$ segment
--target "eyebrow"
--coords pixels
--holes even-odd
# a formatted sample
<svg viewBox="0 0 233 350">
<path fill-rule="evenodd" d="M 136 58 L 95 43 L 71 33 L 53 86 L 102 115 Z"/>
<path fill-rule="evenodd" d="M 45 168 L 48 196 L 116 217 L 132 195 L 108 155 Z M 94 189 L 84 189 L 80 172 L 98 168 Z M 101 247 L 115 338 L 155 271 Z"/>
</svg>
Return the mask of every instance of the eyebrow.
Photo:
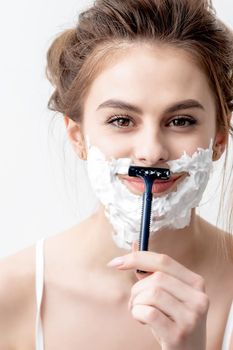
<svg viewBox="0 0 233 350">
<path fill-rule="evenodd" d="M 113 108 L 125 110 L 133 112 L 138 114 L 142 114 L 143 113 L 141 109 L 137 106 L 124 101 L 113 99 L 109 99 L 99 105 L 96 111 L 97 111 L 104 108 Z M 165 113 L 167 114 L 186 109 L 196 108 L 200 109 L 205 110 L 203 105 L 199 102 L 197 100 L 191 99 L 186 99 L 188 100 L 179 101 L 166 108 L 164 112 Z"/>
</svg>

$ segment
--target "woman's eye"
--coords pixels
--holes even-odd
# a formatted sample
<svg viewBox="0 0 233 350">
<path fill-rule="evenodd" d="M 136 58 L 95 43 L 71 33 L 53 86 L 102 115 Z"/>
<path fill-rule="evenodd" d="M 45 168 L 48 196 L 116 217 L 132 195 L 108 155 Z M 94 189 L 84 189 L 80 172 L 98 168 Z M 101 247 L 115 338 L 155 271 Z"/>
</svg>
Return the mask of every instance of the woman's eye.
<svg viewBox="0 0 233 350">
<path fill-rule="evenodd" d="M 172 120 L 168 123 L 168 126 L 177 127 L 186 127 L 196 124 L 196 120 L 191 118 L 183 117 L 178 117 L 180 118 L 176 118 Z"/>
<path fill-rule="evenodd" d="M 130 118 L 124 117 L 116 117 L 112 118 L 112 119 L 108 121 L 108 125 L 109 124 L 113 125 L 119 128 L 126 128 L 131 127 L 133 123 Z"/>
<path fill-rule="evenodd" d="M 124 128 L 130 128 L 134 126 L 134 123 L 130 117 L 124 116 L 118 115 L 120 116 L 114 115 L 116 116 L 112 116 L 107 122 L 107 124 L 109 124 L 115 127 L 123 129 Z M 182 117 L 177 117 L 169 121 L 166 125 L 166 126 L 171 127 L 185 128 L 190 126 L 196 124 L 196 120 L 190 117 L 185 117 L 180 116 Z"/>
</svg>

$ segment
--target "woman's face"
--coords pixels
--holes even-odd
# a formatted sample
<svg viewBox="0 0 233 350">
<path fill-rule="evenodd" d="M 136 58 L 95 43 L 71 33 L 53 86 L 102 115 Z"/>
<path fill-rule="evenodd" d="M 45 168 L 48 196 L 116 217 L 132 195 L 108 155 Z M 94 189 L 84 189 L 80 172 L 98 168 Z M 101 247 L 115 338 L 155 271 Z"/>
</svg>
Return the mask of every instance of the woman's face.
<svg viewBox="0 0 233 350">
<path fill-rule="evenodd" d="M 131 158 L 135 164 L 143 166 L 152 166 L 156 167 L 163 166 L 169 160 L 180 158 L 185 150 L 191 156 L 199 147 L 208 148 L 211 140 L 216 138 L 216 112 L 214 98 L 205 75 L 183 50 L 164 46 L 152 46 L 144 44 L 136 44 L 116 58 L 114 62 L 105 67 L 92 83 L 84 105 L 84 112 L 82 126 L 83 135 L 89 137 L 90 144 L 98 147 L 107 157 L 122 158 Z"/>
<path fill-rule="evenodd" d="M 212 137 L 214 141 L 216 134 L 216 114 L 214 98 L 205 75 L 184 51 L 165 46 L 155 47 L 138 44 L 124 52 L 113 64 L 104 68 L 93 82 L 85 102 L 82 128 L 84 135 L 89 137 L 90 144 L 98 147 L 107 157 L 122 158 L 131 158 L 135 164 L 145 166 L 163 166 L 167 161 L 179 158 L 185 150 L 191 156 L 199 147 L 208 148 Z"/>
</svg>

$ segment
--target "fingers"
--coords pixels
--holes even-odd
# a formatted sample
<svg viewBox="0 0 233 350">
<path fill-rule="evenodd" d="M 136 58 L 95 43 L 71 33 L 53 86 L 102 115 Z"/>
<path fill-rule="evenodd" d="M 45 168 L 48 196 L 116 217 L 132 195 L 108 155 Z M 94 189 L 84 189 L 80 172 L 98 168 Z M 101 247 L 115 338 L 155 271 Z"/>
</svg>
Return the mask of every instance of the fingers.
<svg viewBox="0 0 233 350">
<path fill-rule="evenodd" d="M 193 288 L 181 281 L 165 273 L 157 272 L 143 280 L 139 281 L 132 287 L 129 308 L 134 318 L 145 324 L 150 326 L 155 337 L 165 340 L 166 343 L 173 342 L 180 345 L 186 339 L 192 336 L 197 330 L 199 325 L 205 326 L 206 317 L 209 305 L 209 301 L 206 294 Z"/>
<path fill-rule="evenodd" d="M 134 318 L 140 322 L 149 325 L 155 338 L 159 340 L 160 345 L 165 344 L 173 348 L 182 349 L 190 342 L 192 348 L 199 349 L 204 348 L 205 344 L 205 331 L 206 318 L 209 305 L 209 301 L 208 297 L 205 293 L 205 288 L 204 279 L 199 275 L 190 270 L 165 254 L 160 254 L 153 252 L 138 251 L 135 242 L 132 246 L 133 252 L 113 260 L 107 265 L 116 267 L 120 270 L 140 270 L 149 272 L 143 278 L 134 284 L 131 290 L 131 297 L 129 303 L 129 308 Z"/>
<path fill-rule="evenodd" d="M 161 345 L 165 343 L 175 349 L 182 349 L 186 348 L 187 342 L 193 343 L 192 349 L 204 349 L 206 321 L 207 310 L 208 306 L 206 305 L 202 308 L 190 310 L 185 303 L 183 303 L 167 292 L 160 288 L 158 288 L 154 294 L 152 289 L 146 289 L 140 293 L 134 298 L 131 301 L 130 310 L 133 317 L 140 322 L 149 325 L 153 334 L 160 344 Z"/>
<path fill-rule="evenodd" d="M 188 344 L 192 344 L 191 348 L 200 349 L 205 347 L 205 331 L 206 318 L 209 305 L 209 300 L 205 292 L 205 288 L 204 279 L 200 276 L 166 255 L 153 252 L 138 251 L 138 246 L 135 241 L 132 245 L 132 253 L 126 255 L 118 258 L 109 263 L 109 266 L 114 266 L 121 270 L 138 270 L 147 271 L 139 281 L 134 284 L 131 290 L 131 295 L 129 303 L 129 308 L 134 318 L 143 324 L 147 324 L 151 329 L 153 334 L 160 344 L 173 348 L 182 349 Z"/>
<path fill-rule="evenodd" d="M 154 293 L 150 290 L 145 290 L 139 294 L 132 300 L 131 305 L 131 312 L 133 313 L 134 308 L 138 305 L 151 306 L 157 310 L 158 310 L 165 316 L 176 323 L 181 328 L 188 324 L 190 326 L 196 322 L 192 322 L 194 316 L 194 312 L 187 308 L 186 305 L 181 302 L 161 288 L 157 288 L 156 292 Z"/>
<path fill-rule="evenodd" d="M 172 333 L 175 332 L 175 325 L 173 321 L 167 317 L 161 312 L 153 307 L 148 305 L 144 305 L 136 304 L 132 309 L 132 314 L 133 318 L 140 322 L 140 323 L 149 325 L 153 325 L 153 329 L 156 329 L 156 338 L 166 339 L 170 337 L 172 337 Z"/>
<path fill-rule="evenodd" d="M 154 297 L 158 292 L 159 289 L 165 291 L 181 302 L 182 302 L 186 305 L 188 309 L 193 310 L 205 308 L 208 304 L 207 296 L 203 292 L 196 289 L 176 278 L 170 275 L 158 271 L 144 279 L 135 283 L 131 290 L 131 296 L 130 300 L 132 300 L 138 296 L 141 293 L 146 290 L 150 290 Z"/>
<path fill-rule="evenodd" d="M 119 258 L 118 261 L 118 266 L 116 266 L 119 270 L 137 269 L 150 272 L 160 271 L 168 274 L 179 279 L 183 282 L 190 285 L 194 288 L 198 290 L 204 291 L 205 289 L 204 282 L 203 278 L 185 267 L 170 257 L 164 254 L 160 254 L 153 252 L 135 251 L 131 253 L 121 257 L 121 262 L 119 265 Z M 114 266 L 114 261 L 113 264 L 108 266 Z"/>
</svg>

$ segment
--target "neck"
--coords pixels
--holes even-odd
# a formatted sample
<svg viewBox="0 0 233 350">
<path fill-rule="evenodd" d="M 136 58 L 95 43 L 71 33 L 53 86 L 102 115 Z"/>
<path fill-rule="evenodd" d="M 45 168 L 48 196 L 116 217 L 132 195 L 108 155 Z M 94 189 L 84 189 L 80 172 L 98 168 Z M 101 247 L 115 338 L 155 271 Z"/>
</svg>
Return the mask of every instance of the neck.
<svg viewBox="0 0 233 350">
<path fill-rule="evenodd" d="M 159 231 L 152 235 L 149 242 L 149 250 L 154 252 L 168 255 L 175 260 L 189 268 L 195 269 L 198 263 L 200 263 L 202 247 L 203 245 L 201 231 L 201 219 L 196 215 L 193 209 L 190 225 L 189 226 L 179 230 L 174 230 L 168 229 Z M 112 235 L 112 228 L 104 213 L 104 208 L 101 206 L 91 219 L 93 221 L 91 233 L 88 248 L 91 257 L 91 267 L 95 269 L 99 268 L 106 269 L 106 263 L 115 257 L 127 254 L 131 252 L 117 246 L 113 240 Z M 132 281 L 132 273 L 135 275 L 133 271 L 129 271 L 128 280 Z M 124 278 L 128 278 L 124 274 Z"/>
<path fill-rule="evenodd" d="M 154 252 L 168 255 L 185 266 L 190 267 L 195 264 L 199 262 L 199 254 L 202 242 L 201 227 L 201 219 L 195 214 L 195 210 L 192 211 L 190 225 L 182 229 L 166 229 L 159 231 L 152 235 L 150 240 L 149 249 Z"/>
</svg>

